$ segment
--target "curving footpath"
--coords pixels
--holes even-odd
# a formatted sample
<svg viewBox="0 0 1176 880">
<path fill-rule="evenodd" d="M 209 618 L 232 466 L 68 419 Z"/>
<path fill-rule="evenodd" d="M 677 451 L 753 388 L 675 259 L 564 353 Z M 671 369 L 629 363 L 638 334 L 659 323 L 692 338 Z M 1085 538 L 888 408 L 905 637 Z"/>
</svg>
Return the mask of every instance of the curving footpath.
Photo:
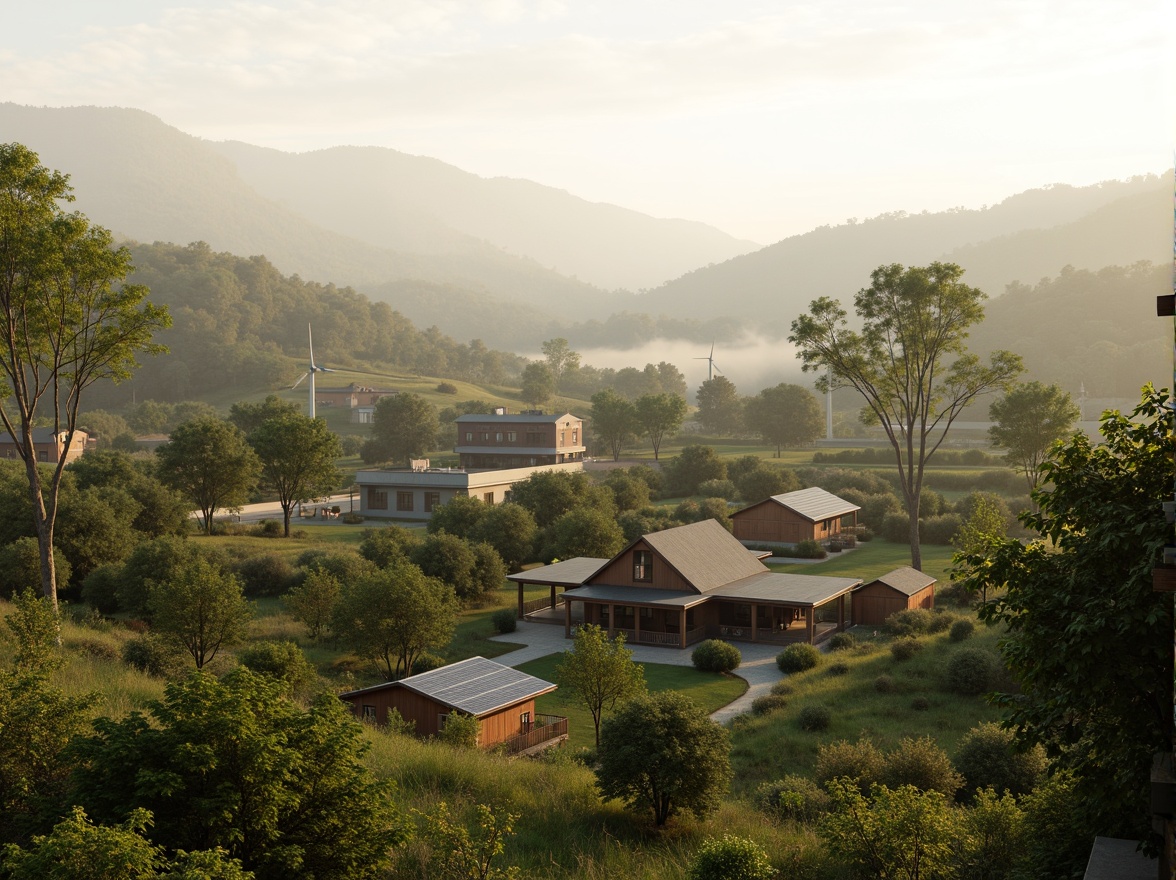
<svg viewBox="0 0 1176 880">
<path fill-rule="evenodd" d="M 768 693 L 772 685 L 784 677 L 775 664 L 775 657 L 782 648 L 777 645 L 736 643 L 744 661 L 734 674 L 748 682 L 748 690 L 740 697 L 710 714 L 713 720 L 725 724 L 738 715 L 749 712 L 754 699 Z M 520 649 L 495 658 L 496 662 L 513 667 L 532 660 L 569 650 L 572 644 L 571 640 L 564 639 L 563 626 L 519 621 L 515 632 L 491 637 L 493 641 L 522 645 Z M 691 666 L 692 648 L 676 649 L 638 645 L 628 645 L 636 662 Z"/>
</svg>

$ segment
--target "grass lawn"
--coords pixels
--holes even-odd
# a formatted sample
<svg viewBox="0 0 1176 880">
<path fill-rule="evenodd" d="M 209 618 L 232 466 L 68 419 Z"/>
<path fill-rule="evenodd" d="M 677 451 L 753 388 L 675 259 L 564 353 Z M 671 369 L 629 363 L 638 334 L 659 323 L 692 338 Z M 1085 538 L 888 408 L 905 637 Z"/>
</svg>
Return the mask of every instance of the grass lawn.
<svg viewBox="0 0 1176 880">
<path fill-rule="evenodd" d="M 700 672 L 692 667 L 643 663 L 648 689 L 652 692 L 674 690 L 685 695 L 711 713 L 744 694 L 748 686 L 739 677 Z M 557 691 L 536 700 L 536 713 L 566 716 L 569 720 L 569 745 L 573 748 L 595 748 L 595 732 L 591 714 L 568 694 Z M 556 667 L 562 658 L 558 653 L 519 665 L 520 670 L 553 683 L 556 679 Z"/>
<path fill-rule="evenodd" d="M 876 538 L 868 542 L 859 542 L 854 550 L 842 553 L 830 554 L 827 559 L 817 563 L 773 564 L 769 567 L 774 571 L 822 576 L 860 577 L 867 581 L 900 567 L 910 565 L 910 547 L 906 544 L 896 544 Z M 938 578 L 941 584 L 949 582 L 947 572 L 951 565 L 951 557 L 955 549 L 950 546 L 922 544 L 923 570 L 930 576 Z"/>
</svg>

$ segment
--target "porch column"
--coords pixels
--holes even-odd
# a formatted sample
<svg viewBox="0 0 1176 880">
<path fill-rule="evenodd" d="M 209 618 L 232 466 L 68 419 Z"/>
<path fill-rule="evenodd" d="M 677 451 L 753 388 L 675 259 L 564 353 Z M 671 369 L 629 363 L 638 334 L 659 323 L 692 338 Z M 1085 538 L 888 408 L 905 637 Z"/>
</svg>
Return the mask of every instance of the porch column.
<svg viewBox="0 0 1176 880">
<path fill-rule="evenodd" d="M 607 605 L 608 611 L 608 627 L 607 634 L 609 639 L 613 638 L 615 618 L 615 608 L 614 604 L 610 603 Z"/>
<path fill-rule="evenodd" d="M 679 625 L 680 637 L 680 648 L 685 650 L 686 644 L 687 611 L 684 607 L 679 611 L 680 617 Z"/>
<path fill-rule="evenodd" d="M 570 601 L 565 599 L 565 639 L 571 638 L 571 624 L 572 620 L 571 605 Z"/>
<path fill-rule="evenodd" d="M 556 604 L 556 585 L 552 584 L 550 586 L 550 608 L 555 610 Z"/>
<path fill-rule="evenodd" d="M 838 597 L 838 632 L 845 630 L 845 594 Z"/>
<path fill-rule="evenodd" d="M 521 581 L 518 582 L 518 595 L 517 620 L 523 620 L 525 616 L 524 607 L 524 583 Z"/>
<path fill-rule="evenodd" d="M 810 606 L 807 610 L 806 627 L 807 639 L 809 644 L 813 644 L 814 639 L 815 619 L 815 606 Z"/>
<path fill-rule="evenodd" d="M 640 628 L 641 610 L 639 607 L 634 606 L 634 644 L 640 644 L 640 635 L 641 631 Z"/>
<path fill-rule="evenodd" d="M 757 628 L 759 611 L 759 607 L 758 603 L 752 603 L 751 626 L 751 640 L 753 643 L 757 642 Z"/>
</svg>

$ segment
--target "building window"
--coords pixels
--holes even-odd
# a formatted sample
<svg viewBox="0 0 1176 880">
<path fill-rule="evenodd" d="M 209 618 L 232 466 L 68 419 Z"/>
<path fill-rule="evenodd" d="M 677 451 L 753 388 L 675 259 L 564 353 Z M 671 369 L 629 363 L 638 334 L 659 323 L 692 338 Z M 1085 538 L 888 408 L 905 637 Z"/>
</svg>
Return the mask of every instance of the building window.
<svg viewBox="0 0 1176 880">
<path fill-rule="evenodd" d="M 468 442 L 472 442 L 474 436 L 472 432 L 466 432 L 465 435 L 465 440 Z"/>
<path fill-rule="evenodd" d="M 521 713 L 520 718 L 520 726 L 525 730 L 529 730 L 531 722 L 531 714 L 529 711 Z"/>
<path fill-rule="evenodd" d="M 489 432 L 481 432 L 481 440 L 485 442 L 489 442 L 490 436 Z"/>
<path fill-rule="evenodd" d="M 414 510 L 413 492 L 409 491 L 398 491 L 396 494 L 396 510 L 402 512 L 410 512 Z"/>
<path fill-rule="evenodd" d="M 45 462 L 49 460 L 48 450 L 39 450 L 39 457 L 40 461 Z"/>
<path fill-rule="evenodd" d="M 502 432 L 497 432 L 495 436 L 495 442 L 501 443 L 503 440 L 503 436 Z"/>
<path fill-rule="evenodd" d="M 377 489 L 373 487 L 368 487 L 368 508 L 375 510 L 388 510 L 388 491 Z"/>
<path fill-rule="evenodd" d="M 450 714 L 438 714 L 438 732 L 444 729 Z"/>
<path fill-rule="evenodd" d="M 483 499 L 486 504 L 491 505 L 495 504 L 494 495 L 494 491 L 484 493 Z"/>
<path fill-rule="evenodd" d="M 431 513 L 434 509 L 434 508 L 440 505 L 440 492 L 424 492 L 424 512 Z"/>
<path fill-rule="evenodd" d="M 652 619 L 653 615 L 653 609 L 649 607 L 640 607 L 640 615 L 642 619 Z"/>
<path fill-rule="evenodd" d="M 652 582 L 653 578 L 652 573 L 652 553 L 647 550 L 638 550 L 634 552 L 633 561 L 633 580 L 643 582 Z"/>
<path fill-rule="evenodd" d="M 364 704 L 362 707 L 362 718 L 367 721 L 376 722 L 376 706 Z"/>
<path fill-rule="evenodd" d="M 528 446 L 540 446 L 544 445 L 544 434 L 539 432 L 526 432 L 526 441 L 525 441 Z"/>
<path fill-rule="evenodd" d="M 578 429 L 573 429 L 572 434 L 572 444 L 575 445 L 578 443 Z"/>
<path fill-rule="evenodd" d="M 517 433 L 513 431 L 507 433 L 507 440 L 512 443 L 516 442 L 517 437 Z"/>
</svg>

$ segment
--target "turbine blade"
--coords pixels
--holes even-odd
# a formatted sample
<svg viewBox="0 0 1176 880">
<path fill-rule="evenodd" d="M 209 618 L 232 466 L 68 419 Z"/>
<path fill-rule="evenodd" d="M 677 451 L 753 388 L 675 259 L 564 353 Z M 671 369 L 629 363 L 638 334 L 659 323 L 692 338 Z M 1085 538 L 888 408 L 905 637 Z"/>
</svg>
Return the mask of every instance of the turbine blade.
<svg viewBox="0 0 1176 880">
<path fill-rule="evenodd" d="M 313 353 L 313 342 L 311 325 L 308 322 L 308 340 L 309 346 L 310 368 L 313 372 L 315 368 Z"/>
<path fill-rule="evenodd" d="M 310 374 L 309 370 L 301 376 L 291 387 L 290 390 L 295 390 Z"/>
</svg>

